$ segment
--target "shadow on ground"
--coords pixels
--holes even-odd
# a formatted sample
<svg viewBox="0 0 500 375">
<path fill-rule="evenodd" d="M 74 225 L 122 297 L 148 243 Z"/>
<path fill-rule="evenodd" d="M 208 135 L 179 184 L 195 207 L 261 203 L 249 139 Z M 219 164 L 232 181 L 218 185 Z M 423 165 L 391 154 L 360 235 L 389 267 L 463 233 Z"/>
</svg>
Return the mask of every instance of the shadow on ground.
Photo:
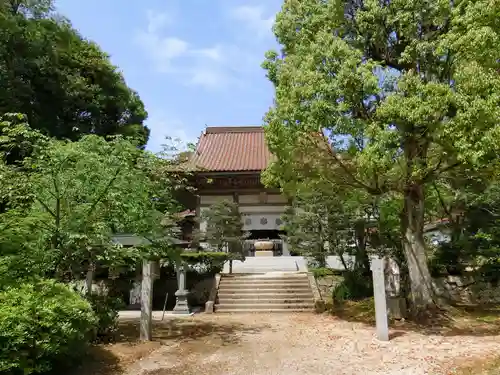
<svg viewBox="0 0 500 375">
<path fill-rule="evenodd" d="M 66 373 L 73 375 L 111 375 L 120 374 L 124 368 L 120 362 L 120 357 L 104 346 L 98 345 L 92 347 L 81 363 L 78 367 Z M 53 374 L 55 375 L 61 373 L 57 371 Z"/>
<path fill-rule="evenodd" d="M 153 342 L 139 342 L 139 320 L 121 320 L 114 342 L 107 344 L 94 345 L 80 366 L 67 374 L 70 375 L 118 375 L 135 362 L 148 355 L 162 345 L 167 345 L 182 342 L 181 350 L 186 353 L 203 350 L 209 350 L 217 346 L 231 345 L 239 343 L 241 334 L 247 333 L 251 334 L 259 332 L 268 326 L 251 326 L 229 321 L 223 323 L 195 318 L 182 318 L 153 322 Z"/>
<path fill-rule="evenodd" d="M 206 320 L 199 318 L 189 318 L 171 319 L 172 318 L 159 322 L 157 321 L 153 323 L 153 340 L 161 342 L 170 341 L 184 341 L 195 340 L 209 336 L 219 338 L 224 345 L 238 343 L 240 334 L 244 333 L 255 334 L 265 328 L 269 328 L 269 325 L 251 326 L 235 322 L 228 321 L 223 323 Z M 134 338 L 137 338 L 139 334 L 139 321 L 135 320 L 122 321 L 120 325 L 120 334 L 117 338 L 117 342 L 127 342 Z"/>
<path fill-rule="evenodd" d="M 419 324 L 409 321 L 398 321 L 390 322 L 390 328 L 396 331 L 392 335 L 403 336 L 405 331 L 412 331 L 427 335 L 456 336 L 493 336 L 500 335 L 500 306 L 496 305 L 494 306 L 450 306 L 445 309 L 427 318 L 425 322 Z M 342 305 L 333 307 L 331 313 L 338 318 L 346 321 L 363 323 L 371 326 L 375 326 L 375 312 L 373 299 L 368 299 L 361 301 L 346 301 Z"/>
</svg>

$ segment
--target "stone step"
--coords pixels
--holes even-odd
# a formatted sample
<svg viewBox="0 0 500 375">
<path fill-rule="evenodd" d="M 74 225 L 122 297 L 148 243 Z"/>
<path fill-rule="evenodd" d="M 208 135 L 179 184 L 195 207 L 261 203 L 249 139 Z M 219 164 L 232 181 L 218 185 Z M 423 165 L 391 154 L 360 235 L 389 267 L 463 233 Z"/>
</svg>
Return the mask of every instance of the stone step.
<svg viewBox="0 0 500 375">
<path fill-rule="evenodd" d="M 249 266 L 244 268 L 242 267 L 235 272 L 235 274 L 239 273 L 242 274 L 240 273 L 248 274 L 246 273 L 261 274 L 266 273 L 272 271 L 287 272 L 291 272 L 296 271 L 296 267 L 285 267 L 267 266 L 269 267 L 263 266 Z M 230 273 L 229 272 L 229 271 L 225 271 L 224 274 Z"/>
<path fill-rule="evenodd" d="M 288 275 L 285 273 L 281 273 L 277 275 L 270 273 L 258 273 L 251 275 L 246 275 L 242 276 L 238 275 L 222 275 L 222 279 L 231 281 L 236 280 L 304 280 L 308 280 L 308 277 L 302 273 L 296 274 L 298 273 L 291 273 Z"/>
<path fill-rule="evenodd" d="M 223 291 L 218 293 L 219 299 L 228 298 L 236 299 L 257 298 L 267 299 L 274 298 L 313 298 L 313 294 L 310 290 L 306 291 L 307 290 L 297 292 L 293 291 L 285 291 L 279 290 L 281 291 L 260 293 L 250 292 L 241 293 L 240 291 L 236 292 L 229 292 Z"/>
<path fill-rule="evenodd" d="M 229 287 L 230 286 L 219 288 L 219 293 L 269 293 L 286 291 L 293 292 L 307 292 L 311 291 L 310 287 L 304 285 L 298 286 L 276 285 L 268 285 L 264 286 L 257 286 L 259 287 L 251 286 Z"/>
<path fill-rule="evenodd" d="M 282 310 L 303 309 L 313 309 L 315 305 L 311 302 L 305 302 L 301 303 L 294 303 L 290 304 L 284 303 L 250 303 L 228 304 L 219 304 L 215 305 L 217 312 L 227 310 L 249 310 L 253 311 L 270 310 Z"/>
<path fill-rule="evenodd" d="M 295 306 L 305 304 L 313 303 L 314 301 L 312 296 L 308 296 L 304 298 L 266 298 L 259 298 L 259 296 L 248 298 L 219 298 L 219 305 L 258 305 L 262 304 L 273 305 L 286 305 L 290 304 Z"/>
<path fill-rule="evenodd" d="M 282 272 L 278 273 L 274 272 L 266 272 L 268 273 L 248 274 L 250 275 L 245 274 L 223 275 L 223 278 L 230 279 L 286 279 L 303 278 L 307 278 L 307 274 L 301 273 L 292 273 Z"/>
<path fill-rule="evenodd" d="M 233 261 L 233 272 L 238 274 L 259 273 L 272 271 L 287 272 L 297 272 L 300 268 L 297 264 L 296 260 L 292 257 L 247 257 L 245 262 Z M 223 273 L 229 273 L 229 263 L 225 263 Z"/>
<path fill-rule="evenodd" d="M 224 313 L 239 312 L 290 312 L 313 311 L 314 307 L 314 300 L 308 277 L 306 273 L 293 272 L 276 272 L 276 267 L 273 267 L 273 272 L 264 273 L 240 274 L 222 275 L 218 293 L 218 302 L 215 306 L 215 311 Z"/>
<path fill-rule="evenodd" d="M 313 312 L 313 308 L 294 308 L 278 309 L 274 308 L 258 310 L 252 308 L 246 309 L 237 308 L 239 309 L 225 308 L 227 309 L 218 310 L 218 308 L 216 305 L 215 312 L 222 314 L 252 314 L 283 313 L 309 313 Z"/>
<path fill-rule="evenodd" d="M 235 283 L 237 282 L 229 283 L 222 283 L 219 285 L 219 289 L 231 288 L 232 289 L 254 289 L 274 287 L 281 288 L 310 288 L 310 285 L 308 281 L 304 282 L 296 282 L 292 283 L 280 282 L 272 281 L 274 282 L 244 283 Z"/>
</svg>

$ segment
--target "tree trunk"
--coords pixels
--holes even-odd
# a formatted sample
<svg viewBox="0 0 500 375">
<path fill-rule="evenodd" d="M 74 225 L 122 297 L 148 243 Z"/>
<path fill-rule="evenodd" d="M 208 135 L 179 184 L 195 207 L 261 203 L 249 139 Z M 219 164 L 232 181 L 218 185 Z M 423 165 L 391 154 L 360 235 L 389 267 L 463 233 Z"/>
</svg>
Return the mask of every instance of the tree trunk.
<svg viewBox="0 0 500 375">
<path fill-rule="evenodd" d="M 366 249 L 366 229 L 367 229 L 365 221 L 358 221 L 354 224 L 356 243 L 356 248 L 355 269 L 360 270 L 364 273 L 369 272 L 370 268 L 370 263 Z"/>
<path fill-rule="evenodd" d="M 408 267 L 411 289 L 411 299 L 413 312 L 417 315 L 426 310 L 435 307 L 433 285 L 427 262 L 426 250 L 423 233 L 424 221 L 424 193 L 423 186 L 418 184 L 411 184 L 404 190 L 404 205 L 401 223 L 402 227 L 403 247 Z"/>
<path fill-rule="evenodd" d="M 93 264 L 90 264 L 86 275 L 86 295 L 88 296 L 92 295 L 92 289 L 94 273 L 94 269 Z"/>
</svg>

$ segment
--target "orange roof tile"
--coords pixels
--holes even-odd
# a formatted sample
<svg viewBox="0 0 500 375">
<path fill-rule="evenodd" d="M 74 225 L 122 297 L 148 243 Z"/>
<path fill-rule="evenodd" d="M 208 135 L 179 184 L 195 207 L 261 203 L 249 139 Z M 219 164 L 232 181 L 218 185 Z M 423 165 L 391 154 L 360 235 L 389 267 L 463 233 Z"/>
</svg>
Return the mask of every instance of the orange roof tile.
<svg viewBox="0 0 500 375">
<path fill-rule="evenodd" d="M 201 169 L 210 172 L 220 172 L 225 171 L 229 172 L 244 171 L 261 171 L 266 168 L 271 159 L 271 154 L 266 144 L 263 127 L 257 126 L 244 126 L 242 127 L 207 127 L 201 136 L 197 145 L 196 151 L 191 161 L 192 165 L 197 169 Z"/>
</svg>

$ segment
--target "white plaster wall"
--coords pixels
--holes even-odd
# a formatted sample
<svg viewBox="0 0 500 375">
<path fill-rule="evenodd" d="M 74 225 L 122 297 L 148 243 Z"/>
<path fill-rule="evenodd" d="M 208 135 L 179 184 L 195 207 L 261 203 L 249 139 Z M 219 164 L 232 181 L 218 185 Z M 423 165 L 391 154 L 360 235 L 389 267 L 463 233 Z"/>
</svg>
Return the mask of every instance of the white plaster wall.
<svg viewBox="0 0 500 375">
<path fill-rule="evenodd" d="M 270 203 L 281 203 L 284 205 L 288 204 L 287 203 L 287 201 L 285 197 L 281 195 L 277 194 L 269 194 L 267 197 L 267 202 Z"/>
<path fill-rule="evenodd" d="M 239 195 L 238 198 L 239 204 L 256 204 L 260 203 L 260 200 L 259 195 Z"/>
<path fill-rule="evenodd" d="M 243 215 L 243 224 L 244 222 L 243 228 L 245 231 L 252 230 L 279 230 L 282 224 L 278 223 L 277 224 L 277 220 L 281 220 L 281 213 L 268 213 L 265 212 L 261 213 L 247 214 Z M 268 222 L 261 222 L 262 219 L 264 219 Z M 250 222 L 247 221 L 250 220 Z"/>
<path fill-rule="evenodd" d="M 244 206 L 240 205 L 239 210 L 243 217 L 243 228 L 245 231 L 252 230 L 279 230 L 282 224 L 277 224 L 275 220 L 280 219 L 285 209 L 285 206 L 271 206 L 267 205 L 253 206 Z M 206 231 L 206 221 L 200 221 L 200 231 Z M 203 218 L 203 213 L 210 208 L 208 207 L 200 207 L 200 214 Z M 262 217 L 263 218 L 267 219 L 267 223 L 263 224 L 261 222 Z M 245 223 L 245 222 L 248 217 L 251 221 L 250 225 Z"/>
<path fill-rule="evenodd" d="M 257 204 L 261 203 L 264 204 L 268 203 L 273 204 L 279 203 L 285 205 L 287 204 L 287 200 L 283 196 L 279 194 L 271 194 L 263 193 L 264 203 L 261 199 L 261 194 L 248 194 L 250 195 L 245 194 L 239 195 L 238 199 L 240 204 Z"/>
<path fill-rule="evenodd" d="M 266 205 L 252 206 L 248 206 L 240 205 L 239 207 L 239 211 L 243 214 L 269 213 L 276 213 L 280 214 L 284 213 L 285 209 L 285 206 L 274 206 Z"/>
<path fill-rule="evenodd" d="M 200 196 L 200 204 L 205 205 L 211 205 L 223 200 L 228 200 L 232 202 L 233 200 L 233 196 L 231 195 L 223 195 L 219 196 L 213 195 L 204 195 Z"/>
</svg>

